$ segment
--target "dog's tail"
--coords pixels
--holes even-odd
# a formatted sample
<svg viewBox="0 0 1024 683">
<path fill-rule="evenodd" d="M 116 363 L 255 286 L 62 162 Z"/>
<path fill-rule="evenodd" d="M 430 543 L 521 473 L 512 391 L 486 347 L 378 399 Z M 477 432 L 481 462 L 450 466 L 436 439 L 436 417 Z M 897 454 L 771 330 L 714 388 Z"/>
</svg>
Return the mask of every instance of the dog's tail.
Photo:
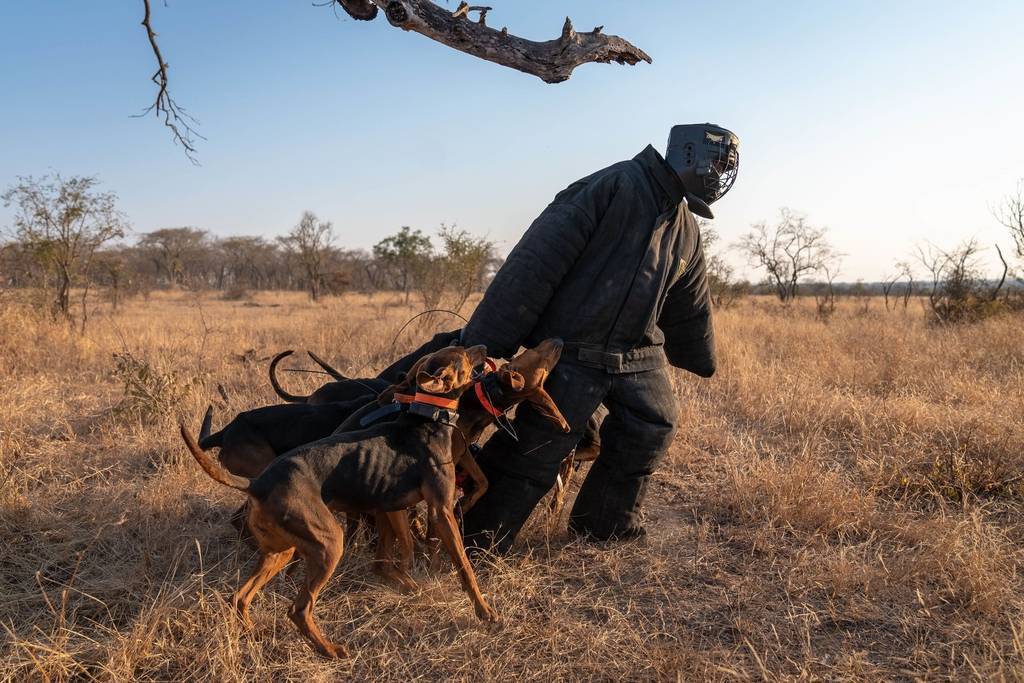
<svg viewBox="0 0 1024 683">
<path fill-rule="evenodd" d="M 230 472 L 218 461 L 199 447 L 184 424 L 180 424 L 180 433 L 186 445 L 193 456 L 210 477 L 222 484 L 244 492 L 248 492 L 252 479 L 235 475 Z"/>
<path fill-rule="evenodd" d="M 223 443 L 223 430 L 211 434 L 211 430 L 213 410 L 213 405 L 208 406 L 201 425 L 198 443 L 201 449 L 206 450 L 216 447 L 222 447 Z"/>
<path fill-rule="evenodd" d="M 325 361 L 317 356 L 314 352 L 307 350 L 307 353 L 311 359 L 319 365 L 331 376 L 338 381 L 344 381 L 350 379 L 334 368 Z"/>
<path fill-rule="evenodd" d="M 270 364 L 269 371 L 269 378 L 273 388 L 280 398 L 291 403 L 306 403 L 310 396 L 300 396 L 291 394 L 282 388 L 276 377 L 276 368 L 279 362 L 285 358 L 293 354 L 293 350 L 287 350 L 280 353 L 273 358 Z"/>
</svg>

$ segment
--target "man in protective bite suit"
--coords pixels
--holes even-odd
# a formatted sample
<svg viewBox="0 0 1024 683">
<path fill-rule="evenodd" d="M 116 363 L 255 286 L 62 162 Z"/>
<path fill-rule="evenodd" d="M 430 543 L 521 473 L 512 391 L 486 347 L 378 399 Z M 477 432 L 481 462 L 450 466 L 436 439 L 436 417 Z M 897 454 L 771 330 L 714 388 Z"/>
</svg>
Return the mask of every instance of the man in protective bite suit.
<svg viewBox="0 0 1024 683">
<path fill-rule="evenodd" d="M 669 364 L 708 378 L 716 371 L 711 305 L 700 236 L 693 214 L 713 219 L 709 206 L 732 187 L 738 168 L 738 137 L 712 123 L 673 126 L 664 158 L 650 145 L 631 160 L 620 162 L 577 181 L 558 194 L 511 251 L 461 335 L 463 345 L 485 344 L 492 356 L 510 357 L 520 348 L 554 336 L 565 340 L 564 354 L 544 385 L 572 427 L 564 434 L 527 406 L 520 407 L 511 434 L 500 430 L 482 449 L 479 460 L 491 486 L 464 518 L 466 545 L 505 552 L 539 500 L 553 487 L 562 461 L 579 440 L 589 417 L 603 404 L 609 410 L 600 431 L 601 452 L 582 485 L 570 515 L 569 530 L 592 541 L 643 536 L 639 513 L 648 479 L 670 445 L 676 426 L 678 408 L 666 368 Z"/>
</svg>

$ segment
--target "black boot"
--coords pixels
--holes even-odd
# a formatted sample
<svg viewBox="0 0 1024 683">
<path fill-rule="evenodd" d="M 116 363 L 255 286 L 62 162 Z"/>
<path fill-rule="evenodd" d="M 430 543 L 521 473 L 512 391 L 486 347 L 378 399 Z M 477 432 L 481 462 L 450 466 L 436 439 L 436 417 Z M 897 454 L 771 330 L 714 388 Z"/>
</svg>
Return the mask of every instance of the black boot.
<svg viewBox="0 0 1024 683">
<path fill-rule="evenodd" d="M 550 487 L 544 487 L 529 479 L 514 475 L 485 469 L 489 484 L 487 492 L 464 516 L 463 525 L 464 543 L 468 553 L 472 555 L 482 550 L 503 554 L 508 552 L 521 528 L 525 524 L 534 508 Z"/>
<path fill-rule="evenodd" d="M 627 540 L 642 537 L 647 533 L 641 524 L 640 511 L 649 476 L 616 477 L 600 464 L 600 458 L 594 464 L 578 495 L 570 515 L 568 526 L 571 533 L 590 541 Z"/>
</svg>

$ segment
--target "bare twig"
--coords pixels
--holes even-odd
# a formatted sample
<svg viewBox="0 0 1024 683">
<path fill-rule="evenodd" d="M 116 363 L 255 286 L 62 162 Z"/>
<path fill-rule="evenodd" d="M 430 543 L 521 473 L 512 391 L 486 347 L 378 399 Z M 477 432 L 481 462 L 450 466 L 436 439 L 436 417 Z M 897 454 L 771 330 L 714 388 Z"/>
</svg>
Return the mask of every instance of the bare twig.
<svg viewBox="0 0 1024 683">
<path fill-rule="evenodd" d="M 464 16 L 468 16 L 469 12 L 475 11 L 479 13 L 478 22 L 480 24 L 485 25 L 485 19 L 487 12 L 494 8 L 487 6 L 472 6 L 463 0 L 452 15 L 455 19 Z"/>
<path fill-rule="evenodd" d="M 196 138 L 205 139 L 196 129 L 198 121 L 177 104 L 170 94 L 168 88 L 169 84 L 168 65 L 164 60 L 157 39 L 157 33 L 153 30 L 151 22 L 151 0 L 143 0 L 145 12 L 141 23 L 145 27 L 150 45 L 157 62 L 157 70 L 150 79 L 158 86 L 158 93 L 153 103 L 137 116 L 141 117 L 153 113 L 171 130 L 174 141 L 182 146 L 191 163 L 198 164 L 196 157 Z"/>
</svg>

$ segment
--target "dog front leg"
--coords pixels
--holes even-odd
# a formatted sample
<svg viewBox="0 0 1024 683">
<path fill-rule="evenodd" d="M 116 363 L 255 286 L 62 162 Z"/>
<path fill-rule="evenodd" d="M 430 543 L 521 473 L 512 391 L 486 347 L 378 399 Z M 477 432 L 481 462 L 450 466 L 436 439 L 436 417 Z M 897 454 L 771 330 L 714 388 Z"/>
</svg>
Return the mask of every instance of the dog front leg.
<svg viewBox="0 0 1024 683">
<path fill-rule="evenodd" d="M 418 590 L 419 586 L 409 574 L 412 566 L 413 554 L 413 539 L 409 523 L 409 516 L 406 509 L 392 512 L 384 513 L 385 521 L 389 525 L 391 534 L 398 545 L 398 563 L 392 561 L 390 567 L 393 579 L 403 592 L 412 592 Z"/>
<path fill-rule="evenodd" d="M 495 622 L 498 618 L 496 612 L 487 604 L 480 590 L 473 570 L 466 555 L 458 526 L 453 513 L 447 506 L 440 506 L 430 505 L 429 514 L 435 528 L 458 571 L 463 587 L 473 603 L 477 617 L 484 621 Z"/>
<path fill-rule="evenodd" d="M 469 497 L 461 503 L 462 515 L 469 511 L 484 494 L 487 490 L 489 485 L 488 479 L 472 455 L 467 453 L 465 457 L 460 461 L 460 465 L 474 484 L 473 490 Z"/>
</svg>

